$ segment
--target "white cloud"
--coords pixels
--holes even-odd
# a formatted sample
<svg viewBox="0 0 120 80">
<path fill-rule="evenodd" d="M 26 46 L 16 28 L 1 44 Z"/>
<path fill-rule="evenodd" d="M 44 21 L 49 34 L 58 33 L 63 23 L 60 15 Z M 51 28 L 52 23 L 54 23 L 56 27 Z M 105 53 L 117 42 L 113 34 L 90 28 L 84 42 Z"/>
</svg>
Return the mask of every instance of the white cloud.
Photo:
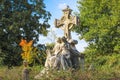
<svg viewBox="0 0 120 80">
<path fill-rule="evenodd" d="M 56 31 L 58 29 L 54 27 L 53 26 L 52 31 Z"/>
<path fill-rule="evenodd" d="M 66 8 L 67 8 L 67 4 L 65 3 L 60 3 L 58 6 L 58 8 L 62 10 Z"/>
<path fill-rule="evenodd" d="M 81 52 L 84 52 L 86 46 L 87 48 L 88 44 L 83 40 L 78 40 L 78 44 L 76 46 L 77 50 Z"/>
</svg>

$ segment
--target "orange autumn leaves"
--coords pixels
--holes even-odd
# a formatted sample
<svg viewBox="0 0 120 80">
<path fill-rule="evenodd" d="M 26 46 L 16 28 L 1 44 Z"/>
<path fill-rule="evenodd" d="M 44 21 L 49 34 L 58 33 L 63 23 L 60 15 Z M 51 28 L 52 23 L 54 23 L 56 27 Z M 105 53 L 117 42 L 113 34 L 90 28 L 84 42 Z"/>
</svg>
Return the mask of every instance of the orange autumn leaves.
<svg viewBox="0 0 120 80">
<path fill-rule="evenodd" d="M 31 57 L 32 48 L 33 40 L 32 40 L 28 42 L 24 39 L 21 39 L 21 42 L 18 44 L 22 47 L 23 53 L 21 55 L 23 60 L 27 61 L 29 64 L 31 62 L 32 56 Z"/>
<path fill-rule="evenodd" d="M 33 42 L 33 40 L 32 40 L 29 42 L 28 43 L 25 39 L 21 39 L 21 42 L 18 44 L 23 47 L 24 46 L 32 46 Z"/>
</svg>

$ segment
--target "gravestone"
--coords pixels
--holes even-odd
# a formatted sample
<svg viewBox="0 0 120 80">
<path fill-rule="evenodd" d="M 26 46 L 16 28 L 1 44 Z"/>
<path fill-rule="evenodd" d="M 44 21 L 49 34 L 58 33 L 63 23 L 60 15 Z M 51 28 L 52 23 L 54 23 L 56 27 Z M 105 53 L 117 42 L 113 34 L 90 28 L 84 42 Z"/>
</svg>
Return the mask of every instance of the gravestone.
<svg viewBox="0 0 120 80">
<path fill-rule="evenodd" d="M 53 49 L 54 52 L 54 48 L 56 52 L 51 54 L 49 50 L 45 52 L 47 53 L 47 55 L 45 64 L 45 68 L 37 75 L 36 74 L 35 79 L 39 79 L 45 74 L 47 75 L 48 74 L 50 69 L 52 69 L 59 70 L 60 68 L 60 66 L 63 66 L 62 63 L 65 63 L 63 62 L 68 63 L 63 65 L 65 66 L 63 67 L 67 67 L 76 69 L 78 68 L 77 66 L 81 63 L 79 63 L 79 59 L 81 56 L 81 62 L 82 60 L 81 64 L 84 65 L 84 56 L 80 55 L 80 54 L 79 50 L 78 52 L 75 46 L 78 43 L 77 40 L 73 40 L 71 36 L 71 30 L 74 26 L 78 24 L 79 20 L 78 17 L 74 16 L 71 15 L 72 10 L 69 7 L 68 5 L 67 8 L 63 10 L 61 11 L 63 11 L 63 15 L 60 20 L 56 19 L 55 20 L 55 27 L 60 28 L 64 31 L 64 37 L 58 39 L 57 43 L 55 43 L 55 45 Z M 63 71 L 64 70 L 65 70 L 69 68 L 65 68 L 65 69 L 62 67 Z M 72 67 L 71 65 L 69 67 L 69 64 L 71 64 L 70 62 L 72 62 L 72 63 Z M 81 66 L 82 69 L 85 66 Z M 68 56 L 69 56 L 71 57 L 68 58 Z M 76 62 L 74 61 L 78 61 L 78 62 Z M 58 65 L 56 64 L 60 64 L 60 65 Z M 64 42 L 64 46 L 63 44 Z M 55 66 L 54 64 L 55 62 Z M 68 52 L 65 52 L 66 51 Z M 67 53 L 67 56 L 66 55 Z"/>
<path fill-rule="evenodd" d="M 74 16 L 71 15 L 72 10 L 68 7 L 70 6 L 67 6 L 67 8 L 63 10 L 61 11 L 63 11 L 63 15 L 61 19 L 60 20 L 56 19 L 55 20 L 54 25 L 55 23 L 55 27 L 60 28 L 64 31 L 64 35 L 67 39 L 71 39 L 71 29 L 75 26 L 73 25 L 77 25 L 79 20 L 78 17 Z"/>
</svg>

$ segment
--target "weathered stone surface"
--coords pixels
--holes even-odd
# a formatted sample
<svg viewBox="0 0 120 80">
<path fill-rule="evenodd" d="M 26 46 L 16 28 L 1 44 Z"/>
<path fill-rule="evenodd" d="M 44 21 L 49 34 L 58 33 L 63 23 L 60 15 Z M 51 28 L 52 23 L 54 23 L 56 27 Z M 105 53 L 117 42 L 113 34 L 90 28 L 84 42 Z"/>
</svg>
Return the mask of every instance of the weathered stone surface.
<svg viewBox="0 0 120 80">
<path fill-rule="evenodd" d="M 81 64 L 83 65 L 84 63 L 84 57 L 80 55 L 80 52 L 76 49 L 75 45 L 79 43 L 78 42 L 77 40 L 72 40 L 71 37 L 71 30 L 74 26 L 75 24 L 76 26 L 78 19 L 77 21 L 77 17 L 71 15 L 72 10 L 68 7 L 67 8 L 63 10 L 63 14 L 64 13 L 61 19 L 60 20 L 56 19 L 55 21 L 55 25 L 57 28 L 61 28 L 64 32 L 64 35 L 61 39 L 60 37 L 58 38 L 52 51 L 51 50 L 47 50 L 46 53 L 47 55 L 45 64 L 45 68 L 36 76 L 35 75 L 35 79 L 39 79 L 43 76 L 42 75 L 48 74 L 49 72 L 49 70 L 58 70 L 62 69 L 63 70 L 74 69 L 78 69 L 80 66 L 80 61 L 79 63 L 80 59 L 79 59 L 81 56 Z M 84 67 L 82 66 L 81 66 L 82 69 Z"/>
<path fill-rule="evenodd" d="M 69 5 L 67 8 L 63 10 L 63 15 L 60 20 L 56 19 L 55 18 L 55 22 L 53 23 L 55 23 L 55 27 L 60 28 L 64 31 L 64 35 L 67 39 L 71 39 L 71 32 L 70 31 L 73 27 L 73 26 L 78 24 L 78 18 L 76 16 L 72 16 L 71 13 L 72 11 L 69 7 Z"/>
</svg>

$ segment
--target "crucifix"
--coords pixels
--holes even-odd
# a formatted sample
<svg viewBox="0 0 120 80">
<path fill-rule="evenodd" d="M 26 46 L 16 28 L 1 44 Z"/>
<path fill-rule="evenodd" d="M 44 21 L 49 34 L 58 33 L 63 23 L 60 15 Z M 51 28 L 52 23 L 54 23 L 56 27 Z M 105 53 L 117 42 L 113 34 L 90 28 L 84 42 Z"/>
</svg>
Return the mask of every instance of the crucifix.
<svg viewBox="0 0 120 80">
<path fill-rule="evenodd" d="M 72 11 L 69 7 L 68 5 L 67 8 L 62 10 L 63 11 L 63 15 L 61 19 L 60 20 L 56 19 L 55 20 L 55 27 L 60 28 L 64 31 L 64 34 L 65 38 L 69 39 L 67 40 L 71 39 L 71 30 L 74 26 L 75 25 L 79 24 L 78 23 L 78 18 L 76 16 L 72 16 L 71 13 Z"/>
</svg>

